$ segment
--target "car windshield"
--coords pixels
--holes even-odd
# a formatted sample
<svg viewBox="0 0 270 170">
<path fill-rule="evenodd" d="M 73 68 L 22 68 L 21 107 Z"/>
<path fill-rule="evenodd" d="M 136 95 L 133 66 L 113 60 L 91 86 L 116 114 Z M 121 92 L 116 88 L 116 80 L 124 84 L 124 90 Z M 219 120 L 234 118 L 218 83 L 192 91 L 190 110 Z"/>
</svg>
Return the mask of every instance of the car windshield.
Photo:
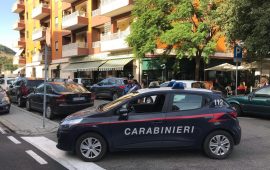
<svg viewBox="0 0 270 170">
<path fill-rule="evenodd" d="M 132 92 L 134 93 L 130 93 L 123 96 L 113 101 L 106 104 L 102 105 L 98 108 L 100 111 L 107 111 L 124 102 L 125 101 L 126 101 L 140 94 L 136 92 Z"/>
<path fill-rule="evenodd" d="M 43 80 L 28 80 L 24 79 L 24 84 L 26 82 L 28 83 L 26 83 L 28 87 L 36 87 L 43 83 L 45 81 Z"/>
<path fill-rule="evenodd" d="M 56 92 L 62 93 L 65 92 L 82 93 L 86 93 L 88 92 L 85 88 L 80 85 L 72 83 L 64 83 L 66 84 L 62 83 L 64 84 L 54 84 L 52 85 Z"/>
</svg>

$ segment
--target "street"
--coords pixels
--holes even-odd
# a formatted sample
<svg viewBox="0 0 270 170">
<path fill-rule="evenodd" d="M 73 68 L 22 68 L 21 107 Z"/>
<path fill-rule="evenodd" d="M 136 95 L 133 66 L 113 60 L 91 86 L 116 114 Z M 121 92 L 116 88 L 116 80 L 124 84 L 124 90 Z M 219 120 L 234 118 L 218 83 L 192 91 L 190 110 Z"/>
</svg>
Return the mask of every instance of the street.
<svg viewBox="0 0 270 170">
<path fill-rule="evenodd" d="M 38 136 L 33 136 L 19 135 L 12 133 L 9 129 L 3 130 L 6 134 L 0 133 L 1 145 L 0 144 L 1 155 L 1 169 L 17 169 L 18 166 L 21 169 L 36 169 L 41 167 L 44 169 L 96 169 L 147 169 L 222 169 L 268 169 L 270 166 L 270 162 L 266 158 L 270 157 L 270 127 L 269 122 L 270 120 L 252 117 L 241 117 L 239 118 L 242 129 L 242 139 L 240 145 L 235 146 L 234 151 L 228 159 L 222 160 L 213 160 L 206 157 L 199 151 L 181 150 L 171 150 L 133 151 L 110 153 L 101 161 L 94 163 L 90 163 L 84 162 L 77 158 L 75 155 L 58 150 L 55 146 L 57 141 L 56 135 L 56 131 Z M 32 150 L 46 160 L 47 164 L 43 165 L 39 165 L 39 163 L 31 163 L 34 161 L 25 151 L 29 150 Z M 15 144 L 8 139 L 7 136 L 13 136 L 22 143 L 20 144 Z M 20 114 L 22 108 L 14 107 L 10 114 Z M 108 101 L 101 100 L 97 100 L 95 105 L 103 103 Z M 62 118 L 60 117 L 53 121 L 59 122 Z M 41 113 L 34 113 L 41 117 Z M 1 129 L 6 129 L 3 125 Z M 4 117 L 9 115 L 0 115 Z M 15 162 L 14 160 L 19 160 Z"/>
</svg>

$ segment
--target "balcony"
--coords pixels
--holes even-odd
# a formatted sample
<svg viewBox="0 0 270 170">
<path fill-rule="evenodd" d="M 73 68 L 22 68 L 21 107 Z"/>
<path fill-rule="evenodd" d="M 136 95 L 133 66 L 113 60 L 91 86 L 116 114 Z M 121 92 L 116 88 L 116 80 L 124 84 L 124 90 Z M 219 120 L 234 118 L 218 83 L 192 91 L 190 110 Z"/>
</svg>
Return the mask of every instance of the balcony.
<svg viewBox="0 0 270 170">
<path fill-rule="evenodd" d="M 20 20 L 18 21 L 13 25 L 13 29 L 19 31 L 25 29 L 25 25 L 24 20 Z"/>
<path fill-rule="evenodd" d="M 112 34 L 109 34 L 101 37 L 101 44 L 100 42 L 101 50 L 102 52 L 111 51 L 125 50 L 130 49 L 130 48 L 126 42 L 125 41 L 125 40 L 130 33 L 130 31 L 129 29 L 123 32 L 120 32 Z"/>
<path fill-rule="evenodd" d="M 35 41 L 40 41 L 45 40 L 46 32 L 46 28 L 42 27 L 40 28 L 39 28 L 33 31 L 32 36 L 32 40 Z"/>
<path fill-rule="evenodd" d="M 92 17 L 99 16 L 101 13 L 101 9 L 99 8 L 97 9 L 92 11 Z"/>
<path fill-rule="evenodd" d="M 48 4 L 42 3 L 40 4 L 36 7 L 33 9 L 32 14 L 32 18 L 35 19 L 39 20 L 43 19 L 48 16 L 50 15 L 50 8 Z"/>
<path fill-rule="evenodd" d="M 17 47 L 20 48 L 25 48 L 26 47 L 26 43 L 24 38 L 20 38 L 18 41 Z"/>
<path fill-rule="evenodd" d="M 89 53 L 88 47 L 87 43 L 83 42 L 75 42 L 77 43 L 66 44 L 68 45 L 63 45 L 62 52 L 62 57 L 68 57 L 79 56 L 88 55 Z"/>
<path fill-rule="evenodd" d="M 118 15 L 131 11 L 133 7 L 133 0 L 101 0 L 101 15 L 103 15 L 109 17 L 117 16 Z"/>
<path fill-rule="evenodd" d="M 25 9 L 24 1 L 22 0 L 18 1 L 17 1 L 13 4 L 12 8 L 12 12 L 15 13 L 20 13 L 24 11 Z"/>
<path fill-rule="evenodd" d="M 71 3 L 75 2 L 76 1 L 78 0 L 62 0 L 62 2 Z"/>
<path fill-rule="evenodd" d="M 97 41 L 95 42 L 92 43 L 92 48 L 100 48 L 100 41 Z"/>
<path fill-rule="evenodd" d="M 83 27 L 88 25 L 88 19 L 85 12 L 79 11 L 77 11 L 69 15 L 63 17 L 62 26 L 63 29 L 70 30 L 75 30 Z"/>
<path fill-rule="evenodd" d="M 43 53 L 42 53 L 38 51 L 39 52 L 34 52 L 32 55 L 32 63 L 37 62 L 42 62 L 43 60 Z"/>
</svg>

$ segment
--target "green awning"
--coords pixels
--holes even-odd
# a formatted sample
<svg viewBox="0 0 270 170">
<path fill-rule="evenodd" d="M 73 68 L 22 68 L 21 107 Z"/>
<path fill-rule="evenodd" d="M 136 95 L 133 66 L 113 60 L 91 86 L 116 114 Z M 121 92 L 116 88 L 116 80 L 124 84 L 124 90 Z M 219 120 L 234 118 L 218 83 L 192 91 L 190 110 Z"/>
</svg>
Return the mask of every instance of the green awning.
<svg viewBox="0 0 270 170">
<path fill-rule="evenodd" d="M 142 64 L 142 70 L 157 70 L 162 69 L 161 66 L 162 63 L 161 63 L 159 59 L 143 59 Z"/>
<path fill-rule="evenodd" d="M 107 60 L 107 62 L 103 64 L 103 65 L 99 67 L 99 71 L 106 71 L 119 70 L 123 70 L 125 65 L 129 63 L 129 62 L 133 60 L 133 58 L 122 58 L 124 59 L 119 59 Z"/>
<path fill-rule="evenodd" d="M 76 63 L 72 63 L 68 65 L 68 66 L 63 69 L 63 71 L 77 72 L 78 71 L 98 71 L 98 67 L 106 62 L 107 61 L 94 61 L 92 62 Z"/>
</svg>

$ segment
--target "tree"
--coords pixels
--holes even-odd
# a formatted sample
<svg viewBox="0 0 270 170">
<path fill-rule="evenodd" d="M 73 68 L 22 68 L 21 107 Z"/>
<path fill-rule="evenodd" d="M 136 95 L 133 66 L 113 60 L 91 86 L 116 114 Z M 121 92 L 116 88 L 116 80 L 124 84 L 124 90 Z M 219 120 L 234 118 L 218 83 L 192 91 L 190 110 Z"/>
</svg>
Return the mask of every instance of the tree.
<svg viewBox="0 0 270 170">
<path fill-rule="evenodd" d="M 153 52 L 157 47 L 157 43 L 167 44 L 165 46 L 163 55 L 168 55 L 173 51 L 176 53 L 176 58 L 181 59 L 185 57 L 192 59 L 195 59 L 196 64 L 195 77 L 196 81 L 200 79 L 199 74 L 201 60 L 208 62 L 210 55 L 214 54 L 216 48 L 216 44 L 219 37 L 219 28 L 216 23 L 217 6 L 221 3 L 221 0 L 165 0 L 136 0 L 132 14 L 134 18 L 134 22 L 131 25 L 131 33 L 127 39 L 128 44 L 133 48 L 133 52 L 136 57 L 143 58 L 146 53 Z"/>
<path fill-rule="evenodd" d="M 237 41 L 243 41 L 243 46 L 246 50 L 249 56 L 258 57 L 269 57 L 270 55 L 270 24 L 269 20 L 270 16 L 270 0 L 226 0 L 220 7 L 218 10 L 219 12 L 220 20 L 226 20 L 226 23 L 219 24 L 226 33 L 227 38 L 231 44 Z"/>
</svg>

